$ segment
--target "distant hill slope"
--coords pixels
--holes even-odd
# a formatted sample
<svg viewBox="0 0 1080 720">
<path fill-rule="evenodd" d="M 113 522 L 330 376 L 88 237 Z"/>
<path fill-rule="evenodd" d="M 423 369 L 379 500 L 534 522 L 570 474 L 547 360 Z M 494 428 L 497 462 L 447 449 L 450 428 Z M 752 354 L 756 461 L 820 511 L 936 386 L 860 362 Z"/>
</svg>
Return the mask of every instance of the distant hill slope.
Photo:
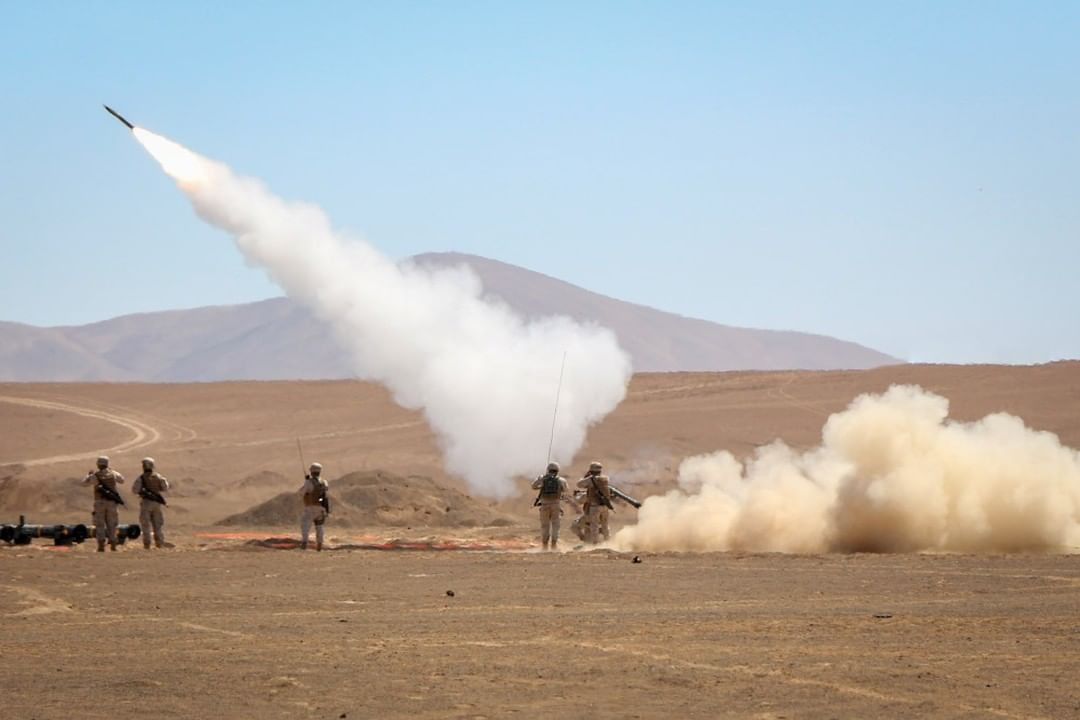
<svg viewBox="0 0 1080 720">
<path fill-rule="evenodd" d="M 0 381 L 130 381 L 173 382 L 232 380 L 316 379 L 351 377 L 354 373 L 328 328 L 286 297 L 247 304 L 129 315 L 78 327 L 42 328 L 0 321 Z M 859 369 L 899 363 L 895 358 L 851 342 L 805 333 L 737 328 L 673 314 L 613 299 L 520 267 L 471 255 L 441 253 L 416 256 L 413 261 L 428 266 L 467 264 L 479 275 L 486 293 L 498 297 L 528 318 L 559 314 L 595 322 L 612 329 L 631 356 L 635 371 L 690 371 L 756 369 Z"/>
<path fill-rule="evenodd" d="M 468 264 L 481 279 L 486 292 L 501 298 L 523 315 L 530 318 L 556 314 L 596 322 L 616 332 L 622 346 L 633 358 L 634 370 L 638 372 L 793 369 L 861 369 L 901 363 L 899 359 L 854 343 L 814 334 L 733 327 L 678 315 L 610 298 L 548 276 L 494 260 L 457 253 L 422 254 L 414 258 L 417 263 L 437 266 Z"/>
</svg>

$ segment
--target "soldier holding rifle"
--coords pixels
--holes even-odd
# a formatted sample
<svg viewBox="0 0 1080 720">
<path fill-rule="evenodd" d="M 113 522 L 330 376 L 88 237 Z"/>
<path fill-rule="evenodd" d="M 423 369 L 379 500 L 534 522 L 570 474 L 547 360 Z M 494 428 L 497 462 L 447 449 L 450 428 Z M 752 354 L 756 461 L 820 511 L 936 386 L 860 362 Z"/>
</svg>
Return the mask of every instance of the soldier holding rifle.
<svg viewBox="0 0 1080 720">
<path fill-rule="evenodd" d="M 609 512 L 612 508 L 612 495 L 608 477 L 602 474 L 602 464 L 594 461 L 590 465 L 589 470 L 583 478 L 577 482 L 577 487 L 586 492 L 586 499 L 584 504 L 586 528 L 586 540 L 592 544 L 599 543 L 599 535 L 603 535 L 605 541 L 609 539 L 608 518 Z"/>
<path fill-rule="evenodd" d="M 112 552 L 117 550 L 118 506 L 125 504 L 117 489 L 125 481 L 121 474 L 109 468 L 109 458 L 101 455 L 97 460 L 97 470 L 89 472 L 82 484 L 94 484 L 94 501 L 92 517 L 94 521 L 98 552 L 103 552 L 107 541 Z"/>
<path fill-rule="evenodd" d="M 144 548 L 150 549 L 152 529 L 155 546 L 160 549 L 166 544 L 163 530 L 164 522 L 163 510 L 167 503 L 162 494 L 169 490 L 169 484 L 167 479 L 155 471 L 155 462 L 153 458 L 146 457 L 141 462 L 143 471 L 134 482 L 133 491 L 140 496 L 140 525 Z"/>
</svg>

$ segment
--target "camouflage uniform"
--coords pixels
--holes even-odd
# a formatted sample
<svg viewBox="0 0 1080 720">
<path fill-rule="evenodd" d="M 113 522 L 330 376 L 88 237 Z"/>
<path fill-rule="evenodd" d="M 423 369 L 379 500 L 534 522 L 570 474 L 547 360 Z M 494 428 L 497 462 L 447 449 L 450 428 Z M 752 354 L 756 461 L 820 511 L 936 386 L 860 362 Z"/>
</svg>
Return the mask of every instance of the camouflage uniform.
<svg viewBox="0 0 1080 720">
<path fill-rule="evenodd" d="M 586 491 L 585 513 L 586 517 L 586 538 L 589 543 L 597 544 L 601 534 L 606 542 L 609 538 L 608 520 L 611 497 L 609 478 L 602 474 L 602 468 L 600 463 L 595 462 L 590 465 L 590 471 L 577 483 L 577 487 Z"/>
<path fill-rule="evenodd" d="M 574 506 L 577 512 L 577 515 L 570 525 L 571 531 L 583 542 L 588 539 L 588 516 L 584 506 L 585 504 L 585 492 L 577 489 L 574 493 Z"/>
<path fill-rule="evenodd" d="M 98 470 L 89 472 L 82 484 L 94 484 L 94 502 L 92 515 L 95 526 L 95 535 L 99 552 L 103 552 L 107 540 L 112 552 L 117 549 L 118 504 L 104 496 L 98 488 L 103 486 L 117 492 L 119 485 L 125 483 L 122 475 L 108 467 L 108 458 L 103 457 L 98 459 Z"/>
<path fill-rule="evenodd" d="M 325 521 L 329 513 L 319 501 L 328 493 L 328 483 L 320 477 L 321 473 L 321 465 L 315 463 L 310 467 L 311 474 L 305 477 L 305 482 L 302 488 L 304 508 L 301 523 L 302 538 L 301 549 L 307 549 L 311 525 L 315 524 L 316 538 L 316 550 L 321 551 L 323 546 Z"/>
<path fill-rule="evenodd" d="M 532 483 L 532 489 L 541 491 L 536 502 L 539 508 L 541 535 L 543 547 L 553 549 L 557 547 L 562 509 L 561 504 L 567 492 L 567 481 L 559 475 L 559 466 L 555 463 L 550 463 L 546 474 L 537 478 Z M 545 493 L 545 480 L 550 489 Z"/>
<path fill-rule="evenodd" d="M 162 548 L 166 542 L 163 530 L 164 522 L 164 505 L 146 497 L 141 497 L 140 510 L 140 525 L 144 548 L 149 549 L 151 541 L 151 530 L 153 534 L 154 543 L 157 548 Z M 132 488 L 134 493 L 138 494 L 145 488 L 162 495 L 169 490 L 168 480 L 154 470 L 154 463 L 152 459 L 148 458 L 143 460 L 144 472 L 135 480 Z"/>
</svg>

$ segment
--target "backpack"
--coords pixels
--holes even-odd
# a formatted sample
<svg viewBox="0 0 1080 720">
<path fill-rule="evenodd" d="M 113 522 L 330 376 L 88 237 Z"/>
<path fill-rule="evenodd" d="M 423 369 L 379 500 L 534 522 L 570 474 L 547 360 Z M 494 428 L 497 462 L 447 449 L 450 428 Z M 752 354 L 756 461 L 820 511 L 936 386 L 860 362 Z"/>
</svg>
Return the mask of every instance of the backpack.
<svg viewBox="0 0 1080 720">
<path fill-rule="evenodd" d="M 556 496 L 561 494 L 560 477 L 556 474 L 549 474 L 544 476 L 540 490 L 540 496 Z"/>
</svg>

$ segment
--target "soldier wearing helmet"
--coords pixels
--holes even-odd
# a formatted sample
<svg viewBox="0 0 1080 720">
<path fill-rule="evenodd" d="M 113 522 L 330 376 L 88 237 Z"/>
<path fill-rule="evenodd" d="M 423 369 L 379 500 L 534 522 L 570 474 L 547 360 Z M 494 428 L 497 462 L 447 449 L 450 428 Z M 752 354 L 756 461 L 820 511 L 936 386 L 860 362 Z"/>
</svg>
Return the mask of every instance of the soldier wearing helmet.
<svg viewBox="0 0 1080 720">
<path fill-rule="evenodd" d="M 587 541 L 593 544 L 598 543 L 601 534 L 605 541 L 609 539 L 608 516 L 609 512 L 612 508 L 612 498 L 610 488 L 609 478 L 602 474 L 602 464 L 595 461 L 590 464 L 589 469 L 585 476 L 577 483 L 577 487 L 586 492 L 585 508 Z"/>
<path fill-rule="evenodd" d="M 165 547 L 165 539 L 163 530 L 164 522 L 163 512 L 165 505 L 163 493 L 169 490 L 169 484 L 167 479 L 155 471 L 155 462 L 153 458 L 147 457 L 141 461 L 143 471 L 133 483 L 133 491 L 141 497 L 140 516 L 141 535 L 145 549 L 151 549 L 151 530 L 153 534 L 154 545 L 159 549 Z"/>
<path fill-rule="evenodd" d="M 99 456 L 96 463 L 97 469 L 88 473 L 82 483 L 94 485 L 94 500 L 92 516 L 94 523 L 98 552 L 103 552 L 107 541 L 112 551 L 117 551 L 118 506 L 124 503 L 118 492 L 118 485 L 125 483 L 123 476 L 109 467 L 109 457 Z"/>
<path fill-rule="evenodd" d="M 539 509 L 542 543 L 545 550 L 549 548 L 553 550 L 557 548 L 560 526 L 561 510 L 561 502 L 565 501 L 567 490 L 567 481 L 559 475 L 560 468 L 557 462 L 549 462 L 545 474 L 536 478 L 531 485 L 532 489 L 540 491 L 534 503 Z"/>
<path fill-rule="evenodd" d="M 316 538 L 316 550 L 321 551 L 323 547 L 324 537 L 324 525 L 330 510 L 327 481 L 321 477 L 322 467 L 318 462 L 310 464 L 309 472 L 301 489 L 304 506 L 301 522 L 301 530 L 302 534 L 301 549 L 307 549 L 311 525 L 315 524 Z"/>
</svg>

